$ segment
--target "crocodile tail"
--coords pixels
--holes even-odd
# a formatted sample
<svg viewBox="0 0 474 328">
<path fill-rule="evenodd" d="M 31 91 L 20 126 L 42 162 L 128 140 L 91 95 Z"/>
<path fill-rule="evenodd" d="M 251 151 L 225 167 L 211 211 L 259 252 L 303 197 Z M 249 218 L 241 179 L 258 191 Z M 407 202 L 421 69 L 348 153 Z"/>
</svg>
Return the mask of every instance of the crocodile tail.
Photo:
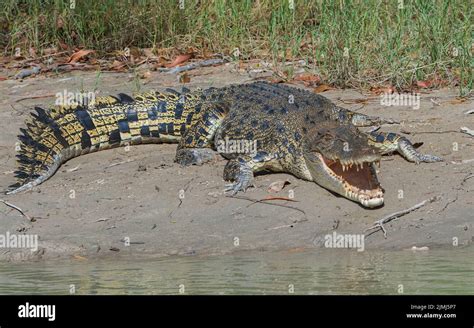
<svg viewBox="0 0 474 328">
<path fill-rule="evenodd" d="M 26 128 L 20 128 L 22 134 L 18 135 L 19 143 L 16 149 L 18 153 L 16 156 L 18 164 L 15 174 L 17 182 L 9 187 L 6 194 L 12 194 L 29 189 L 45 180 L 56 172 L 61 163 L 62 152 L 69 147 L 68 141 L 64 137 L 59 126 L 43 108 L 35 107 L 36 113 L 31 113 L 31 117 L 26 122 Z"/>
<path fill-rule="evenodd" d="M 177 142 L 191 120 L 195 111 L 192 106 L 185 108 L 176 101 L 179 94 L 154 92 L 138 95 L 133 98 L 124 94 L 120 94 L 115 97 L 110 96 L 97 98 L 94 102 L 86 106 L 75 104 L 66 107 L 58 106 L 47 110 L 37 107 L 26 122 L 26 128 L 21 130 L 22 134 L 18 136 L 19 140 L 17 152 L 18 169 L 14 172 L 17 182 L 9 187 L 6 193 L 13 194 L 30 189 L 51 177 L 64 162 L 72 158 L 83 154 L 124 145 L 131 145 L 145 143 Z"/>
</svg>

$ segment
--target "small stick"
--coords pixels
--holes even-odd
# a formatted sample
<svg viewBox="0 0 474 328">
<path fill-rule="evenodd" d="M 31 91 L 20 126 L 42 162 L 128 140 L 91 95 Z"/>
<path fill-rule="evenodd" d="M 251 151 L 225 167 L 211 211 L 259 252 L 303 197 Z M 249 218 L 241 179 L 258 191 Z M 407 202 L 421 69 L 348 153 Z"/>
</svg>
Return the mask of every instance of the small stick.
<svg viewBox="0 0 474 328">
<path fill-rule="evenodd" d="M 228 196 L 228 197 L 245 200 L 253 202 L 253 204 L 258 203 L 276 206 L 284 207 L 296 210 L 302 213 L 306 216 L 306 212 L 298 208 L 288 205 L 272 203 L 266 201 L 265 199 L 261 200 L 254 199 L 243 196 L 239 196 L 233 195 L 235 196 Z"/>
<path fill-rule="evenodd" d="M 173 74 L 180 73 L 185 71 L 192 70 L 199 67 L 203 67 L 221 64 L 228 62 L 224 59 L 208 59 L 210 60 L 205 60 L 197 62 L 194 62 L 186 65 L 174 67 L 172 68 L 163 68 L 159 69 L 160 71 L 165 72 L 169 74 Z"/>
<path fill-rule="evenodd" d="M 0 202 L 4 203 L 5 205 L 18 211 L 19 212 L 26 218 L 31 222 L 34 222 L 35 220 L 29 217 L 22 209 L 17 206 L 10 203 L 2 199 L 0 199 Z"/>
<path fill-rule="evenodd" d="M 442 198 L 439 196 L 433 196 L 433 197 L 417 204 L 407 209 L 402 210 L 388 215 L 379 220 L 375 221 L 371 227 L 367 228 L 364 232 L 368 231 L 369 230 L 377 229 L 382 230 L 385 239 L 387 236 L 387 232 L 384 226 L 384 224 L 396 219 L 420 208 L 424 206 L 429 203 L 431 203 L 440 199 Z M 375 232 L 374 230 L 371 234 Z"/>
<path fill-rule="evenodd" d="M 53 97 L 56 95 L 54 94 L 49 94 L 45 95 L 33 96 L 21 98 L 16 100 L 15 102 L 18 102 L 16 103 L 23 101 L 23 100 L 36 99 L 46 98 Z"/>
<path fill-rule="evenodd" d="M 299 201 L 286 197 L 272 197 L 271 196 L 261 199 L 261 201 L 266 201 L 277 200 L 281 200 L 293 202 L 297 202 Z"/>
</svg>

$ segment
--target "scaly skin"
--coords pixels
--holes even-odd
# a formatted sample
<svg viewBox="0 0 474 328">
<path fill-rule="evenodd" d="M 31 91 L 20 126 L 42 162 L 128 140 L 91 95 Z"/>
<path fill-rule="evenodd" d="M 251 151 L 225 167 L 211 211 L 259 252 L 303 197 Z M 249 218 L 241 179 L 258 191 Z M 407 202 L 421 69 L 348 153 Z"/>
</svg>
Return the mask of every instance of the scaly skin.
<svg viewBox="0 0 474 328">
<path fill-rule="evenodd" d="M 71 158 L 86 153 L 127 144 L 179 142 L 175 160 L 182 165 L 202 164 L 214 158 L 214 150 L 229 160 L 224 170 L 224 179 L 234 181 L 225 189 L 232 194 L 245 190 L 252 185 L 254 173 L 262 170 L 291 173 L 299 178 L 314 182 L 330 190 L 367 207 L 383 205 L 383 192 L 376 178 L 374 163 L 380 160 L 380 155 L 396 151 L 409 160 L 417 163 L 440 161 L 437 156 L 419 154 L 407 139 L 392 133 L 373 132 L 369 134 L 361 133 L 357 127 L 394 122 L 352 112 L 337 106 L 324 97 L 307 91 L 278 84 L 257 82 L 248 84 L 194 91 L 184 90 L 180 93 L 170 89 L 137 95 L 133 98 L 122 94 L 116 97 L 103 97 L 87 107 L 80 106 L 58 107 L 48 111 L 38 108 L 20 137 L 19 168 L 17 172 L 18 183 L 12 186 L 7 193 L 14 193 L 29 189 L 52 176 L 61 164 Z M 235 144 L 245 145 L 236 149 Z"/>
</svg>

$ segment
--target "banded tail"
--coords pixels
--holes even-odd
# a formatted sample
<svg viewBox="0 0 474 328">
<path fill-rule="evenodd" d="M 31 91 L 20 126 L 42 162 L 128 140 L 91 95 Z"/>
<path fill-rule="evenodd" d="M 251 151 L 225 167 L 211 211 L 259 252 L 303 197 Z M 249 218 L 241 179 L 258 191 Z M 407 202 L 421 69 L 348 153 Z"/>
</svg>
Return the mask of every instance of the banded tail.
<svg viewBox="0 0 474 328">
<path fill-rule="evenodd" d="M 47 110 L 37 107 L 26 122 L 26 129 L 21 129 L 22 135 L 19 135 L 20 145 L 17 156 L 18 168 L 15 173 L 18 182 L 10 186 L 6 193 L 13 194 L 30 189 L 51 177 L 63 163 L 72 158 L 80 155 L 123 145 L 132 145 L 144 143 L 154 143 L 177 142 L 185 131 L 196 119 L 201 107 L 201 95 L 198 91 L 192 93 L 183 88 L 182 94 L 169 88 L 164 92 L 153 92 L 137 95 L 133 98 L 122 93 L 117 96 L 99 97 L 92 103 L 86 106 L 76 104 L 65 107 L 57 107 Z"/>
</svg>

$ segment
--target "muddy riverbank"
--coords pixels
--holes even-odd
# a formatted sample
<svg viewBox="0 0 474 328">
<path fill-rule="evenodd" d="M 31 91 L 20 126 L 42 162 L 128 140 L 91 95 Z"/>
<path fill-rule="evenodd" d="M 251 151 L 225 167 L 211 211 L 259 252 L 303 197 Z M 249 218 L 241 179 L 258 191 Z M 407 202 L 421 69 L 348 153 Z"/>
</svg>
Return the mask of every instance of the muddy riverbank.
<svg viewBox="0 0 474 328">
<path fill-rule="evenodd" d="M 335 232 L 343 234 L 361 234 L 377 220 L 388 214 L 407 208 L 434 196 L 441 199 L 386 225 L 387 238 L 379 231 L 365 238 L 365 249 L 408 249 L 413 247 L 446 248 L 469 244 L 473 242 L 474 194 L 474 152 L 473 137 L 459 132 L 462 125 L 474 129 L 474 115 L 465 115 L 465 111 L 473 107 L 474 101 L 456 102 L 456 90 L 441 90 L 421 94 L 420 109 L 404 106 L 381 107 L 380 98 L 372 96 L 365 102 L 356 101 L 368 97 L 355 90 L 332 90 L 322 94 L 341 106 L 364 113 L 399 120 L 404 124 L 381 127 L 384 131 L 403 132 L 414 142 L 423 142 L 420 151 L 441 156 L 446 160 L 440 163 L 413 165 L 397 155 L 383 158 L 379 178 L 386 191 L 383 208 L 369 210 L 331 193 L 315 184 L 284 174 L 258 175 L 255 188 L 249 190 L 244 196 L 258 200 L 268 196 L 267 187 L 274 181 L 288 179 L 291 183 L 276 195 L 287 198 L 291 189 L 297 202 L 273 201 L 274 204 L 293 206 L 299 210 L 224 196 L 222 174 L 226 160 L 218 159 L 208 165 L 183 168 L 173 162 L 176 145 L 147 145 L 105 151 L 76 158 L 63 165 L 51 179 L 30 191 L 15 195 L 3 195 L 2 199 L 18 206 L 37 220 L 30 222 L 14 210 L 0 203 L 0 233 L 38 235 L 38 250 L 7 248 L 0 249 L 0 260 L 31 260 L 70 257 L 86 257 L 196 255 L 223 254 L 249 250 L 298 250 L 324 247 L 324 236 Z M 69 75 L 0 81 L 0 190 L 14 182 L 16 136 L 33 105 L 47 106 L 53 103 L 56 92 L 92 88 L 97 84 L 97 73 L 80 72 Z M 230 65 L 214 68 L 201 68 L 186 86 L 190 88 L 215 86 L 250 81 L 249 75 L 232 72 Z M 133 92 L 136 87 L 133 75 L 116 73 L 101 75 L 99 87 L 102 93 Z M 174 75 L 154 73 L 148 84 L 142 86 L 142 90 L 181 86 Z"/>
</svg>

